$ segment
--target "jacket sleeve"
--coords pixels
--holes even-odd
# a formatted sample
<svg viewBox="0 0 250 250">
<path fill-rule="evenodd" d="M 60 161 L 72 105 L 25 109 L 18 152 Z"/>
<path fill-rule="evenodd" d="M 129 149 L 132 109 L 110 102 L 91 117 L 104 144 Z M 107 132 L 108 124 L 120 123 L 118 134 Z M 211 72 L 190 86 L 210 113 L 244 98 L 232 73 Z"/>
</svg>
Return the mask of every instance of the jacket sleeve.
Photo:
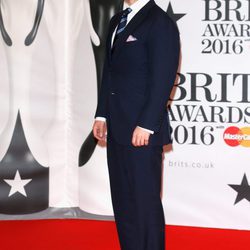
<svg viewBox="0 0 250 250">
<path fill-rule="evenodd" d="M 106 119 L 107 109 L 108 91 L 108 68 L 107 53 L 105 53 L 105 58 L 103 70 L 102 77 L 101 85 L 100 90 L 98 94 L 98 102 L 94 118 L 99 117 L 105 117 Z M 107 49 L 107 46 L 106 47 Z"/>
<path fill-rule="evenodd" d="M 151 130 L 155 132 L 159 131 L 168 100 L 170 96 L 176 77 L 179 61 L 180 46 L 179 33 L 177 26 L 169 17 L 161 16 L 155 19 L 149 34 L 148 41 L 148 48 L 149 75 L 146 100 L 142 109 L 137 125 Z"/>
<path fill-rule="evenodd" d="M 110 41 L 107 36 L 106 41 L 106 47 L 104 63 L 102 76 L 101 85 L 98 95 L 98 102 L 94 118 L 98 117 L 102 117 L 106 118 L 107 117 L 107 113 L 108 95 L 109 91 L 108 80 L 108 74 L 109 70 L 108 66 L 108 47 L 109 49 L 108 42 L 110 42 Z M 115 14 L 111 19 L 109 23 L 108 34 L 110 33 L 110 30 L 113 23 L 118 14 Z"/>
</svg>

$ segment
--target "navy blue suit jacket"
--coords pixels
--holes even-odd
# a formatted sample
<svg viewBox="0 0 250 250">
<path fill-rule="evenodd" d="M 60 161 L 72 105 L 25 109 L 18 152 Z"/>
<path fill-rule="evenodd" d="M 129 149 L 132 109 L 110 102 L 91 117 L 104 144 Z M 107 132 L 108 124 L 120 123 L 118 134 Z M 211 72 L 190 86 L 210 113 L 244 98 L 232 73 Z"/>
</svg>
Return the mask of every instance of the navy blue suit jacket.
<svg viewBox="0 0 250 250">
<path fill-rule="evenodd" d="M 169 117 L 166 106 L 175 80 L 179 61 L 179 52 L 180 48 L 179 33 L 177 26 L 163 10 L 155 4 L 154 0 L 150 0 L 133 18 L 128 24 L 117 40 L 112 51 L 111 44 L 112 35 L 119 22 L 121 15 L 121 11 L 111 19 L 109 29 L 107 40 L 106 56 L 104 65 L 102 83 L 97 106 L 95 117 L 100 116 L 107 118 L 108 131 L 117 142 L 124 145 L 131 145 L 132 135 L 136 126 L 140 126 L 154 131 L 154 134 L 150 135 L 149 145 L 163 145 L 171 142 Z M 126 41 L 130 34 L 138 40 L 129 42 Z"/>
</svg>

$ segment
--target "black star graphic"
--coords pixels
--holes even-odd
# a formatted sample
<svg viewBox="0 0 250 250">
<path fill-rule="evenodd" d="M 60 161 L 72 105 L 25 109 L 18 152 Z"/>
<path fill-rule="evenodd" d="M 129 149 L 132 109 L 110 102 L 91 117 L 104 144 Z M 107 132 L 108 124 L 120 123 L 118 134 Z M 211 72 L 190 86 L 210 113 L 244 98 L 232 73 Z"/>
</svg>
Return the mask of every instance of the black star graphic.
<svg viewBox="0 0 250 250">
<path fill-rule="evenodd" d="M 245 199 L 249 201 L 250 203 L 250 187 L 248 183 L 248 181 L 245 173 L 242 180 L 242 181 L 240 185 L 235 185 L 229 184 L 229 186 L 235 190 L 238 194 L 235 201 L 234 205 L 241 201 L 241 200 Z"/>
<path fill-rule="evenodd" d="M 175 14 L 172 7 L 171 2 L 170 2 L 168 6 L 167 11 L 166 11 L 169 16 L 172 20 L 176 22 L 184 16 L 187 14 Z"/>
</svg>

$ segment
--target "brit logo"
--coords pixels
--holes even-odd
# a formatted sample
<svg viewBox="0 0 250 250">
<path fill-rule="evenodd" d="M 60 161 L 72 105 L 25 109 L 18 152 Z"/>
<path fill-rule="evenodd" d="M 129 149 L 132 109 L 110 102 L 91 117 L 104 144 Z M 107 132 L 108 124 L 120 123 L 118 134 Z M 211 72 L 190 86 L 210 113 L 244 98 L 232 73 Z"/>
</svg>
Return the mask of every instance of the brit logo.
<svg viewBox="0 0 250 250">
<path fill-rule="evenodd" d="M 202 20 L 205 24 L 202 35 L 202 54 L 215 54 L 222 55 L 226 54 L 231 55 L 239 55 L 244 53 L 249 46 L 250 28 L 250 1 L 246 0 L 238 1 L 240 0 L 226 0 L 222 1 L 216 0 L 203 0 L 205 7 L 204 19 Z"/>
</svg>

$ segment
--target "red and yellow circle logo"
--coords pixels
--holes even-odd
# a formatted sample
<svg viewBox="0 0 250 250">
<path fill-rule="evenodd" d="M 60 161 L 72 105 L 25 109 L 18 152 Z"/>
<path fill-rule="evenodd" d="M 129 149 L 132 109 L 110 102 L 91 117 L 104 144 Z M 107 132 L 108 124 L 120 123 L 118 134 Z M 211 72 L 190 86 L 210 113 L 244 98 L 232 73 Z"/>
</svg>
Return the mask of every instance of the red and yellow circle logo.
<svg viewBox="0 0 250 250">
<path fill-rule="evenodd" d="M 226 129 L 223 136 L 224 140 L 228 146 L 235 147 L 240 145 L 244 147 L 250 147 L 250 127 L 246 127 L 240 128 L 233 126 L 231 126 Z"/>
</svg>

